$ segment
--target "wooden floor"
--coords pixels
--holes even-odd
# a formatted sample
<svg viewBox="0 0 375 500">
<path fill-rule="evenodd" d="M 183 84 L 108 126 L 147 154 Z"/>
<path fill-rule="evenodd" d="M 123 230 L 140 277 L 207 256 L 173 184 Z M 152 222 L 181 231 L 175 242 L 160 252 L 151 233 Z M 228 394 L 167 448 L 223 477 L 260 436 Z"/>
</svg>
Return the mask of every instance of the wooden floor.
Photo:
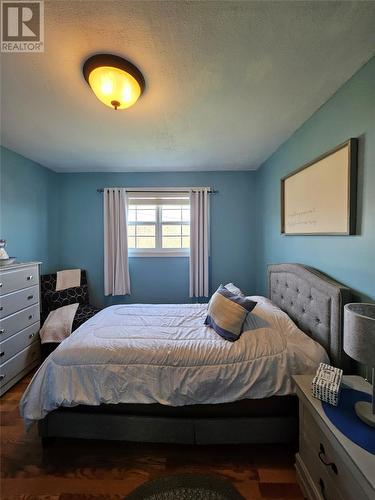
<svg viewBox="0 0 375 500">
<path fill-rule="evenodd" d="M 42 448 L 35 428 L 25 434 L 18 410 L 18 402 L 29 380 L 29 375 L 3 396 L 0 401 L 1 418 L 1 499 L 59 499 L 63 500 L 78 499 L 110 499 L 123 498 L 135 488 L 148 480 L 167 475 L 183 473 L 194 473 L 213 474 L 228 479 L 246 499 L 303 499 L 297 483 L 293 466 L 295 450 L 284 446 L 269 445 L 211 446 L 158 445 L 76 440 L 58 440 L 46 450 Z"/>
</svg>

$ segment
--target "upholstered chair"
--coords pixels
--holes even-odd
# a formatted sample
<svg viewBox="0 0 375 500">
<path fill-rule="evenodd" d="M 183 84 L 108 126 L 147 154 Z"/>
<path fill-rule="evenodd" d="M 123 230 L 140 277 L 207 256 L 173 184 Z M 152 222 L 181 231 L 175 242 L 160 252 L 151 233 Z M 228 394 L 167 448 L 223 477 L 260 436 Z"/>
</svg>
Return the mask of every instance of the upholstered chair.
<svg viewBox="0 0 375 500">
<path fill-rule="evenodd" d="M 41 324 L 43 325 L 50 312 L 60 307 L 79 302 L 78 310 L 75 315 L 72 327 L 72 331 L 76 330 L 82 324 L 96 314 L 101 309 L 89 304 L 89 298 L 86 271 L 82 269 L 81 274 L 81 283 L 79 287 L 74 287 L 59 291 L 56 291 L 56 273 L 41 275 L 41 304 L 42 308 L 41 315 Z M 42 344 L 42 361 L 60 344 L 54 342 Z"/>
</svg>

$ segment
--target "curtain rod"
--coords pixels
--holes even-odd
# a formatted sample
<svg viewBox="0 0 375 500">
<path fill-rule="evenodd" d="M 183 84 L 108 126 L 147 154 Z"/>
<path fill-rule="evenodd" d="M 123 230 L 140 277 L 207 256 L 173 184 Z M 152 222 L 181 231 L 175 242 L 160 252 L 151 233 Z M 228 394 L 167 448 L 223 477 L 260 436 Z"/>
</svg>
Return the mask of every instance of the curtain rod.
<svg viewBox="0 0 375 500">
<path fill-rule="evenodd" d="M 174 189 L 174 188 L 163 189 L 157 188 L 148 188 L 144 189 L 140 188 L 141 189 L 126 189 L 126 192 L 131 193 L 148 192 L 175 192 L 188 193 L 191 189 L 191 191 L 196 192 L 196 189 L 184 188 L 185 189 L 178 188 Z M 208 194 L 214 194 L 218 193 L 218 190 L 209 189 L 211 190 L 207 190 Z M 97 191 L 98 193 L 102 193 L 104 192 L 104 188 L 98 188 Z"/>
</svg>

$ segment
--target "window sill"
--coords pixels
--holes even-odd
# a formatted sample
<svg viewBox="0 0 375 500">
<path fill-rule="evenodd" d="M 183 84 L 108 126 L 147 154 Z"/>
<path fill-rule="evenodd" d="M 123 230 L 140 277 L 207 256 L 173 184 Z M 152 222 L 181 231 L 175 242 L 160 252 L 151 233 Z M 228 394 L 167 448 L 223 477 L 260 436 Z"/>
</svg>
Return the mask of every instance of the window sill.
<svg viewBox="0 0 375 500">
<path fill-rule="evenodd" d="M 129 251 L 129 258 L 140 257 L 160 257 L 164 258 L 173 257 L 181 257 L 188 258 L 190 254 L 190 252 L 167 251 L 162 252 L 154 251 L 155 252 L 139 251 L 135 252 L 133 251 Z"/>
</svg>

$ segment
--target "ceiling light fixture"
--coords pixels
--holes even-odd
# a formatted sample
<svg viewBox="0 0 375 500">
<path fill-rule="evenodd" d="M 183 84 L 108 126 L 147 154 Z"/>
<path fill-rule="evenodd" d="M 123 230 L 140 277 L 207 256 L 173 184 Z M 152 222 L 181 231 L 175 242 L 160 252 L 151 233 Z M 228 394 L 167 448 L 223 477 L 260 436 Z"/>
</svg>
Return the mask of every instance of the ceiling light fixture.
<svg viewBox="0 0 375 500">
<path fill-rule="evenodd" d="M 110 54 L 96 54 L 86 60 L 83 66 L 83 74 L 85 79 L 98 99 L 108 106 L 114 109 L 126 109 L 134 105 L 145 89 L 145 81 L 143 76 L 138 68 L 128 61 L 118 56 Z"/>
</svg>

